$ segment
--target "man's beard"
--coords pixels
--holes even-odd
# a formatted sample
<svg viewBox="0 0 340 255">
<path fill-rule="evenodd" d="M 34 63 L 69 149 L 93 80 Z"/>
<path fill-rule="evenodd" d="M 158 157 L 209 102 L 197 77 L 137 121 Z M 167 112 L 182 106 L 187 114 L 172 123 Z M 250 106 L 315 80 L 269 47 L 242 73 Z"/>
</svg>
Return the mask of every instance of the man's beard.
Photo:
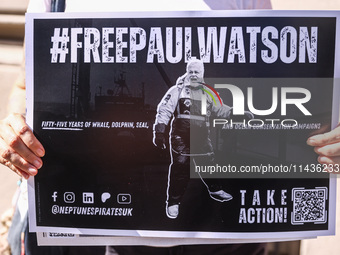
<svg viewBox="0 0 340 255">
<path fill-rule="evenodd" d="M 194 86 L 199 86 L 203 81 L 203 79 L 201 78 L 195 77 L 193 77 L 189 79 L 191 85 Z"/>
</svg>

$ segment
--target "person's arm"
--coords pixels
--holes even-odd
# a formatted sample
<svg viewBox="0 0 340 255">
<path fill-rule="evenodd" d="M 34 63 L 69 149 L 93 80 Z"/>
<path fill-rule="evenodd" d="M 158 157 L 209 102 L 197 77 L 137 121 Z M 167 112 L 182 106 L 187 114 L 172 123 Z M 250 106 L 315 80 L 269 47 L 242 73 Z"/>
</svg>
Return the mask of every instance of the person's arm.
<svg viewBox="0 0 340 255">
<path fill-rule="evenodd" d="M 322 134 L 316 135 L 311 137 L 307 140 L 307 144 L 314 147 L 315 152 L 319 155 L 318 159 L 319 163 L 324 164 L 340 164 L 340 123 L 336 128 L 329 132 Z"/>
<path fill-rule="evenodd" d="M 18 113 L 25 114 L 26 109 L 25 98 L 26 89 L 25 86 L 25 74 L 24 70 L 22 70 L 17 79 L 13 85 L 12 90 L 9 96 L 9 101 L 7 107 L 7 112 L 10 113 Z"/>
<path fill-rule="evenodd" d="M 178 102 L 179 92 L 179 88 L 175 85 L 169 89 L 160 102 L 157 108 L 156 120 L 153 126 L 153 141 L 154 145 L 162 149 L 166 149 L 166 135 L 165 133 L 167 129 L 167 125 L 168 125 L 175 111 Z"/>
<path fill-rule="evenodd" d="M 25 120 L 25 91 L 26 93 L 25 84 L 24 73 L 22 73 L 13 86 L 10 96 L 8 107 L 8 116 L 0 121 L 0 163 L 6 166 L 19 175 L 27 179 L 31 176 L 36 175 L 38 170 L 42 165 L 41 157 L 43 157 L 45 153 L 44 148 L 34 135 L 32 131 L 26 123 Z"/>
</svg>

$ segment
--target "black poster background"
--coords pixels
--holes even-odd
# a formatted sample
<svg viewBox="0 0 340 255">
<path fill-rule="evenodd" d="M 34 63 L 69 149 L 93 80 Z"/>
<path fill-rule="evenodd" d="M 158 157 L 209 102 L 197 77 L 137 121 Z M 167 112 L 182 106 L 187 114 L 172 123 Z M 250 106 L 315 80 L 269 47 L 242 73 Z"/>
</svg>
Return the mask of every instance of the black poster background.
<svg viewBox="0 0 340 255">
<path fill-rule="evenodd" d="M 193 56 L 198 56 L 195 28 L 199 26 L 228 26 L 227 43 L 230 37 L 230 26 L 258 26 L 262 28 L 266 26 L 273 26 L 279 31 L 287 25 L 296 28 L 318 26 L 318 63 L 298 63 L 297 60 L 290 64 L 281 63 L 280 59 L 272 64 L 263 63 L 260 59 L 261 50 L 266 49 L 258 36 L 257 63 L 227 63 L 219 64 L 205 63 L 205 77 L 218 78 L 332 78 L 334 73 L 335 18 L 260 17 L 230 18 L 200 18 L 70 19 L 34 19 L 34 132 L 46 149 L 43 167 L 34 179 L 36 204 L 37 226 L 61 227 L 96 229 L 109 229 L 220 232 L 269 232 L 319 230 L 328 229 L 328 223 L 321 224 L 307 223 L 300 225 L 291 225 L 292 198 L 292 188 L 301 188 L 329 187 L 329 178 L 279 179 L 223 179 L 224 185 L 234 198 L 225 204 L 211 200 L 200 179 L 192 179 L 181 204 L 179 217 L 174 220 L 166 217 L 165 208 L 167 180 L 170 158 L 168 150 L 161 151 L 152 144 L 152 130 L 157 106 L 170 84 L 175 84 L 177 78 L 185 72 L 186 65 L 183 60 L 178 64 L 162 63 L 146 63 L 147 48 L 137 53 L 137 63 L 84 63 L 80 57 L 77 64 L 70 63 L 70 53 L 66 58 L 66 63 L 51 63 L 50 49 L 54 28 L 95 27 L 101 31 L 102 27 L 141 27 L 148 31 L 152 27 L 193 27 Z M 253 145 L 259 140 L 278 139 L 284 134 L 288 144 L 297 143 L 304 162 L 317 163 L 313 149 L 304 143 L 311 134 L 330 130 L 332 103 L 332 79 L 324 84 L 313 84 L 311 106 L 315 122 L 323 123 L 321 130 L 298 130 L 285 133 L 281 130 L 257 132 L 253 141 L 247 140 L 247 145 L 252 144 L 254 150 L 260 150 L 269 155 L 273 151 L 266 142 Z M 80 131 L 68 130 L 49 130 L 41 128 L 44 121 L 107 122 L 136 122 L 147 123 L 148 128 L 85 128 Z M 287 207 L 288 213 L 284 223 L 239 223 L 240 207 L 250 208 Z M 55 205 L 63 206 L 133 208 L 132 217 L 91 215 L 53 214 L 51 209 Z M 117 81 L 123 77 L 134 101 L 130 98 L 120 97 L 125 103 L 113 105 L 103 103 L 111 100 L 117 89 Z M 71 95 L 73 74 L 79 71 L 79 86 L 76 93 L 77 100 L 73 104 Z M 94 192 L 94 204 L 83 204 L 82 199 L 82 192 Z M 120 194 L 131 194 L 131 204 L 119 204 L 116 197 Z M 260 191 L 261 205 L 252 206 L 252 195 L 255 189 Z M 267 205 L 266 190 L 275 190 L 274 200 L 276 205 Z M 73 192 L 75 196 L 74 204 L 65 203 L 63 196 L 65 192 Z M 281 205 L 281 190 L 287 190 L 287 205 Z M 246 205 L 242 207 L 240 190 L 247 190 Z M 101 200 L 101 195 L 105 191 L 112 195 L 104 204 Z M 234 158 L 247 162 L 247 155 L 235 153 Z M 249 37 L 244 36 L 246 53 L 249 47 Z M 223 101 L 228 102 L 228 95 L 221 94 Z M 282 158 L 270 161 L 279 164 Z M 52 196 L 56 191 L 57 197 L 54 203 Z M 77 54 L 82 56 L 83 48 Z M 264 158 L 260 158 L 265 163 L 269 162 Z M 228 130 L 224 135 L 228 137 Z"/>
</svg>

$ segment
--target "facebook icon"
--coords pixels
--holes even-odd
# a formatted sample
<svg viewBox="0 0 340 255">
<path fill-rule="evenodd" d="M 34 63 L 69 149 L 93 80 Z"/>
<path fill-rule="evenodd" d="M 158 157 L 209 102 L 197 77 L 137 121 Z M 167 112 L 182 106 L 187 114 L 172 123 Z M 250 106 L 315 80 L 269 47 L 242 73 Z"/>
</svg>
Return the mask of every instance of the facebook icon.
<svg viewBox="0 0 340 255">
<path fill-rule="evenodd" d="M 53 202 L 56 202 L 57 198 L 57 192 L 55 192 L 57 191 L 53 192 L 52 199 L 53 197 Z"/>
</svg>

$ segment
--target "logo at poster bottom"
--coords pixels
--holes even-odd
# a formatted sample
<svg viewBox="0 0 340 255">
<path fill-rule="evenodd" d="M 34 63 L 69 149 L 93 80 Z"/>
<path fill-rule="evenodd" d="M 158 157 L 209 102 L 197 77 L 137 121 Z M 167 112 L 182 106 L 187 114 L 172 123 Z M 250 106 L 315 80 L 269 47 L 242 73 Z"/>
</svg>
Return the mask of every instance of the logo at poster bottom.
<svg viewBox="0 0 340 255">
<path fill-rule="evenodd" d="M 53 200 L 53 202 L 56 202 L 58 195 L 57 196 L 58 192 L 54 191 L 52 196 Z"/>
<path fill-rule="evenodd" d="M 64 195 L 64 201 L 67 203 L 74 203 L 75 201 L 75 194 L 72 192 L 65 192 Z"/>
<path fill-rule="evenodd" d="M 107 192 L 104 192 L 103 194 L 102 192 L 101 199 L 104 204 L 111 196 L 111 194 Z"/>
<path fill-rule="evenodd" d="M 118 194 L 117 197 L 117 202 L 120 204 L 130 204 L 131 202 L 131 195 L 129 194 Z"/>
<path fill-rule="evenodd" d="M 93 204 L 94 202 L 94 193 L 90 192 L 84 192 L 83 195 L 83 203 L 88 204 Z"/>
</svg>

